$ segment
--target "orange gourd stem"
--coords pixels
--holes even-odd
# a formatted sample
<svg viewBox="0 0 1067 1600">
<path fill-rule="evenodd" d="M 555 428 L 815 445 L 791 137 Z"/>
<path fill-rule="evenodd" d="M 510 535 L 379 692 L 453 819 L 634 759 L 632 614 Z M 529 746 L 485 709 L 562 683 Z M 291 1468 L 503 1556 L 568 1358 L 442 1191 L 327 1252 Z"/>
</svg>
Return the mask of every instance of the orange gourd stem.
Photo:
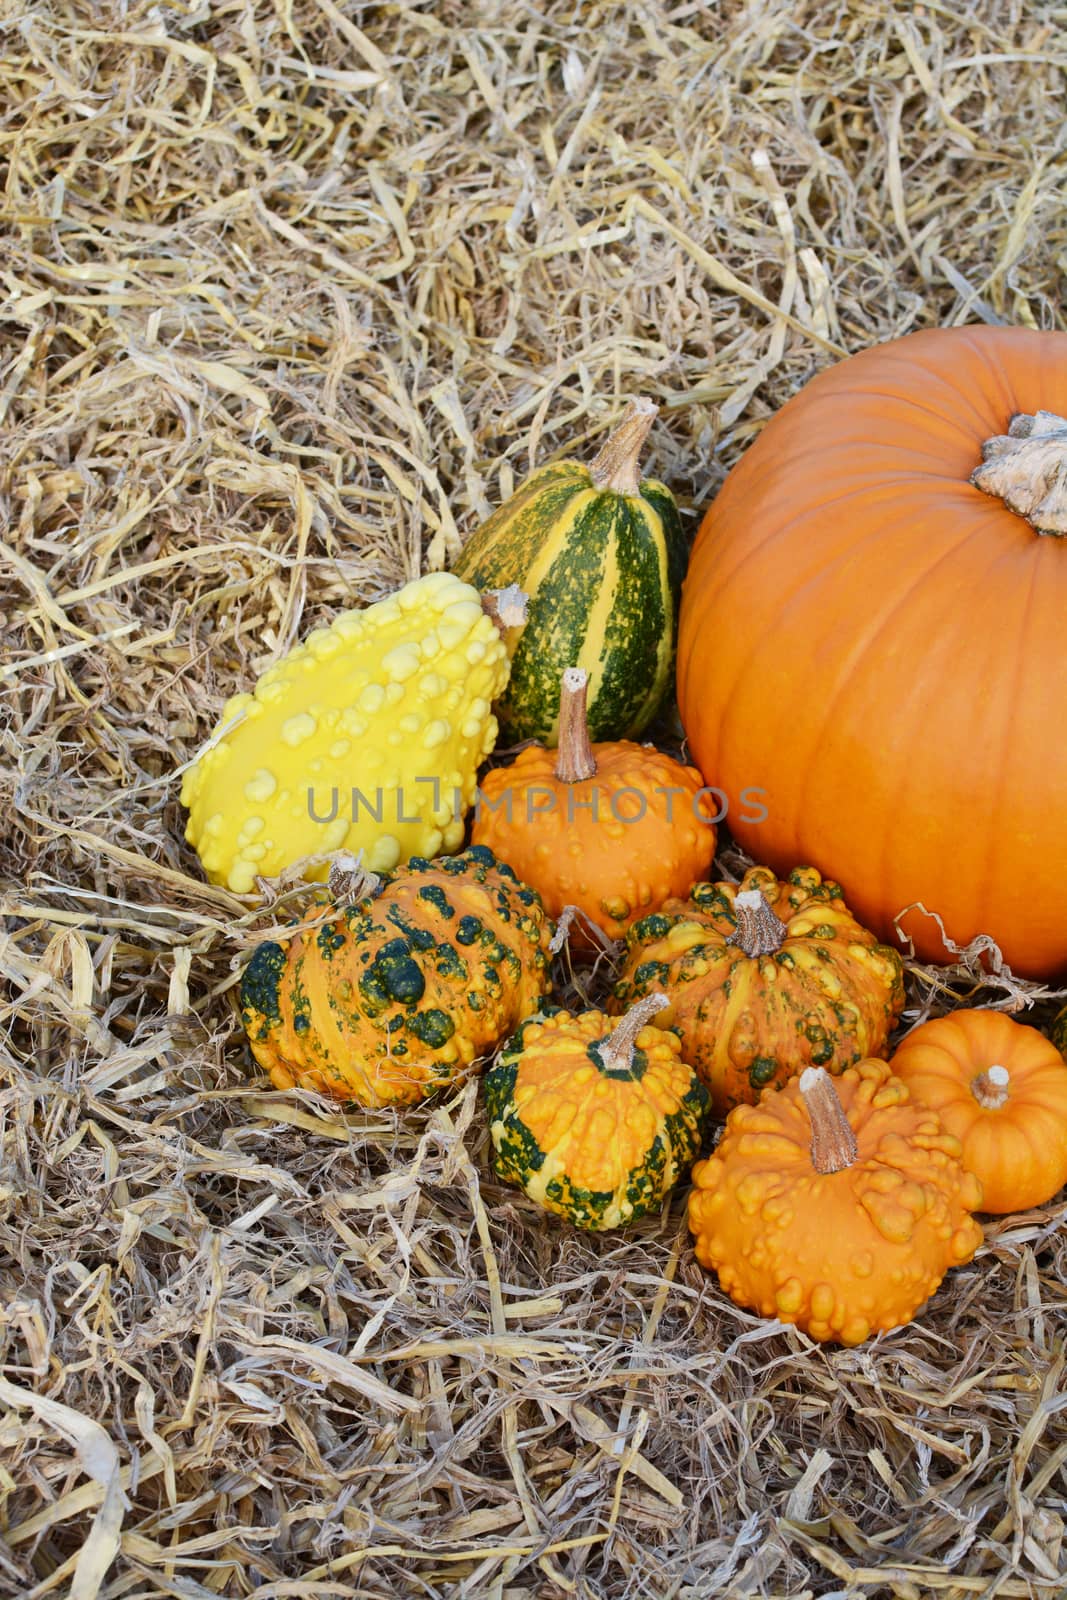
<svg viewBox="0 0 1067 1600">
<path fill-rule="evenodd" d="M 799 1077 L 799 1088 L 811 1121 L 812 1130 L 811 1159 L 816 1172 L 823 1175 L 833 1174 L 851 1167 L 858 1157 L 858 1146 L 855 1134 L 849 1122 L 829 1074 L 822 1067 L 809 1067 Z"/>
<path fill-rule="evenodd" d="M 738 947 L 750 958 L 776 953 L 785 941 L 787 926 L 777 915 L 759 890 L 741 890 L 734 900 L 734 912 L 737 926 L 735 932 L 724 942 Z"/>
<path fill-rule="evenodd" d="M 596 760 L 589 736 L 586 713 L 588 674 L 581 668 L 569 668 L 562 675 L 559 729 L 555 775 L 561 782 L 572 783 L 585 781 L 594 776 L 597 770 Z"/>
<path fill-rule="evenodd" d="M 983 1108 L 993 1110 L 998 1109 L 1006 1102 L 1008 1095 L 1009 1073 L 1002 1065 L 994 1064 L 971 1080 L 971 1090 L 974 1097 Z"/>
<path fill-rule="evenodd" d="M 636 1039 L 641 1031 L 655 1014 L 670 1004 L 668 997 L 661 993 L 652 993 L 636 1003 L 598 1048 L 602 1066 L 611 1072 L 626 1071 L 632 1067 Z"/>
<path fill-rule="evenodd" d="M 658 413 L 658 406 L 648 398 L 631 399 L 628 409 L 619 425 L 608 438 L 589 469 L 595 487 L 600 490 L 610 490 L 623 495 L 637 495 L 640 487 L 638 460 L 645 441 Z"/>
<path fill-rule="evenodd" d="M 1000 498 L 1009 509 L 1026 518 L 1040 535 L 1067 536 L 1067 420 L 1049 411 L 1039 411 L 1034 414 L 1018 413 L 1011 420 L 1007 435 L 994 436 L 983 443 L 983 462 L 971 476 L 971 483 L 986 493 Z"/>
</svg>

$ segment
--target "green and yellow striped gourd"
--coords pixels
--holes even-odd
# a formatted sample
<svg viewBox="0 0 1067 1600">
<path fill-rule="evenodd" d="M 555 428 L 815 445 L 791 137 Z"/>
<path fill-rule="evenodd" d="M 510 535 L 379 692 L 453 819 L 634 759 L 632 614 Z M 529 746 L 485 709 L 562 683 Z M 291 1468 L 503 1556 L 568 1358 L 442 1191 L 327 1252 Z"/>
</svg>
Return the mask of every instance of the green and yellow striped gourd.
<svg viewBox="0 0 1067 1600">
<path fill-rule="evenodd" d="M 506 689 L 494 707 L 506 742 L 534 739 L 553 748 L 557 741 L 561 674 L 574 666 L 588 672 L 587 714 L 591 740 L 632 739 L 649 725 L 672 681 L 678 600 L 687 558 L 687 544 L 672 495 L 661 482 L 639 479 L 636 460 L 658 410 L 651 401 L 636 400 L 591 465 L 563 459 L 540 468 L 470 538 L 453 567 L 456 574 L 483 592 L 517 584 L 528 598 L 527 622 L 505 635 L 512 666 Z"/>
</svg>

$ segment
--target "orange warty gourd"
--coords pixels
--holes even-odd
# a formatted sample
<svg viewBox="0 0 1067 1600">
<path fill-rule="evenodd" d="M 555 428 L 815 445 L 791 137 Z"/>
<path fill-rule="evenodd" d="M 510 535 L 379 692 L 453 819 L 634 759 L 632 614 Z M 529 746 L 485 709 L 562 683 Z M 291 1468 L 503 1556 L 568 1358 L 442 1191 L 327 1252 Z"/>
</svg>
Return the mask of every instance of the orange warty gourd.
<svg viewBox="0 0 1067 1600">
<path fill-rule="evenodd" d="M 767 1086 L 779 1085 L 808 1065 L 824 1066 L 834 1073 L 867 1057 L 883 1053 L 904 1001 L 901 957 L 854 921 L 839 885 L 810 868 L 795 868 L 782 883 L 765 867 L 752 867 L 740 883 L 696 883 L 687 901 L 669 900 L 660 911 L 641 920 L 627 936 L 627 953 L 611 1005 L 620 1011 L 650 992 L 661 990 L 671 1002 L 655 1021 L 678 1032 L 685 1056 L 711 1091 L 714 1113 L 721 1117 L 737 1103 L 754 1103 Z"/>
<path fill-rule="evenodd" d="M 722 1289 L 737 1303 L 804 1329 L 813 1339 L 851 1345 L 910 1321 L 951 1267 L 970 1260 L 982 1240 L 982 1230 L 971 1214 L 982 1202 L 980 1183 L 962 1164 L 959 1141 L 943 1129 L 935 1113 L 911 1099 L 906 1085 L 882 1061 L 866 1060 L 834 1080 L 822 1068 L 808 1068 L 781 1091 L 767 1091 L 757 1106 L 734 1109 L 714 1154 L 694 1166 L 688 1218 L 700 1264 L 717 1272 Z"/>
<path fill-rule="evenodd" d="M 945 1127 L 961 1142 L 964 1163 L 980 1180 L 984 1193 L 983 1210 L 998 1214 L 1023 1210 L 1048 1202 L 1067 1181 L 1067 1066 L 1053 1043 L 1035 1029 L 993 1010 L 961 1009 L 918 1026 L 904 1041 L 891 1060 L 892 1070 L 906 1082 L 914 1100 L 934 1109 Z"/>
<path fill-rule="evenodd" d="M 1067 723 L 1067 334 L 995 327 L 923 331 L 858 354 L 816 377 L 773 418 L 724 484 L 697 537 L 682 598 L 678 660 L 678 703 L 696 763 L 733 798 L 744 785 L 764 788 L 765 821 L 735 825 L 739 842 L 778 870 L 803 859 L 844 882 L 858 917 L 894 944 L 893 919 L 916 901 L 938 915 L 956 945 L 988 933 L 1017 972 L 1042 977 L 1067 965 L 1067 836 L 1060 803 L 1067 790 L 1067 740 L 1049 735 Z M 936 921 L 914 910 L 901 922 L 927 960 L 948 958 Z"/>
<path fill-rule="evenodd" d="M 633 924 L 672 896 L 681 895 L 712 866 L 717 831 L 705 814 L 700 773 L 650 746 L 622 740 L 590 744 L 585 715 L 587 676 L 583 669 L 568 669 L 561 680 L 559 748 L 526 747 L 510 766 L 492 769 L 482 783 L 472 833 L 473 842 L 487 845 L 538 891 L 548 914 L 557 918 L 567 905 L 577 906 L 612 939 L 620 939 Z M 593 941 L 578 921 L 569 932 L 571 949 L 594 949 Z"/>
</svg>

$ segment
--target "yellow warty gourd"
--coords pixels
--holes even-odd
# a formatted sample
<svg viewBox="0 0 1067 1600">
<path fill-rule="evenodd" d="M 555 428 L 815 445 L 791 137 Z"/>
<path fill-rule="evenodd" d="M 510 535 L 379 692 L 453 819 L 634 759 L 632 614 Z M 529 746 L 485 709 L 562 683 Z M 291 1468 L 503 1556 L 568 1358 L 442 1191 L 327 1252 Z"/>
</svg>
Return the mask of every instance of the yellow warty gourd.
<svg viewBox="0 0 1067 1600">
<path fill-rule="evenodd" d="M 461 845 L 464 812 L 474 801 L 477 767 L 494 746 L 498 727 L 489 707 L 506 685 L 509 668 L 504 642 L 475 589 L 448 573 L 434 573 L 411 582 L 390 597 L 363 610 L 345 612 L 311 635 L 262 675 L 252 692 L 235 695 L 227 702 L 210 746 L 185 776 L 180 800 L 191 811 L 185 836 L 197 850 L 208 877 L 240 894 L 252 890 L 256 875 L 273 876 L 306 856 L 363 849 L 369 868 L 383 873 L 414 856 L 430 857 Z M 307 876 L 325 877 L 325 864 Z"/>
</svg>

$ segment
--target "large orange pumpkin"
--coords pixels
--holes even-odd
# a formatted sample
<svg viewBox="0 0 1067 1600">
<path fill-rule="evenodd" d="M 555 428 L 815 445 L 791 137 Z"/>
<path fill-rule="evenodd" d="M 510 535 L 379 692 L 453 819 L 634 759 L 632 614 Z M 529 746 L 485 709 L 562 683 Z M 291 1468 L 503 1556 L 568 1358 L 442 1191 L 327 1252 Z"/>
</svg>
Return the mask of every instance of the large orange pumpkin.
<svg viewBox="0 0 1067 1600">
<path fill-rule="evenodd" d="M 765 821 L 729 820 L 742 845 L 780 871 L 801 859 L 841 882 L 858 919 L 894 943 L 894 917 L 916 901 L 938 916 L 957 945 L 988 933 L 1017 972 L 1040 976 L 1067 966 L 1067 833 L 1061 812 L 1067 781 L 1067 528 L 1067 421 L 1067 334 L 970 327 L 917 333 L 852 357 L 814 379 L 776 415 L 729 477 L 699 531 L 683 593 L 678 658 L 678 700 L 693 756 L 705 776 L 735 799 L 743 788 L 764 788 Z M 900 923 L 928 960 L 948 956 L 935 920 L 914 910 Z M 982 488 L 970 482 L 987 451 Z"/>
</svg>

